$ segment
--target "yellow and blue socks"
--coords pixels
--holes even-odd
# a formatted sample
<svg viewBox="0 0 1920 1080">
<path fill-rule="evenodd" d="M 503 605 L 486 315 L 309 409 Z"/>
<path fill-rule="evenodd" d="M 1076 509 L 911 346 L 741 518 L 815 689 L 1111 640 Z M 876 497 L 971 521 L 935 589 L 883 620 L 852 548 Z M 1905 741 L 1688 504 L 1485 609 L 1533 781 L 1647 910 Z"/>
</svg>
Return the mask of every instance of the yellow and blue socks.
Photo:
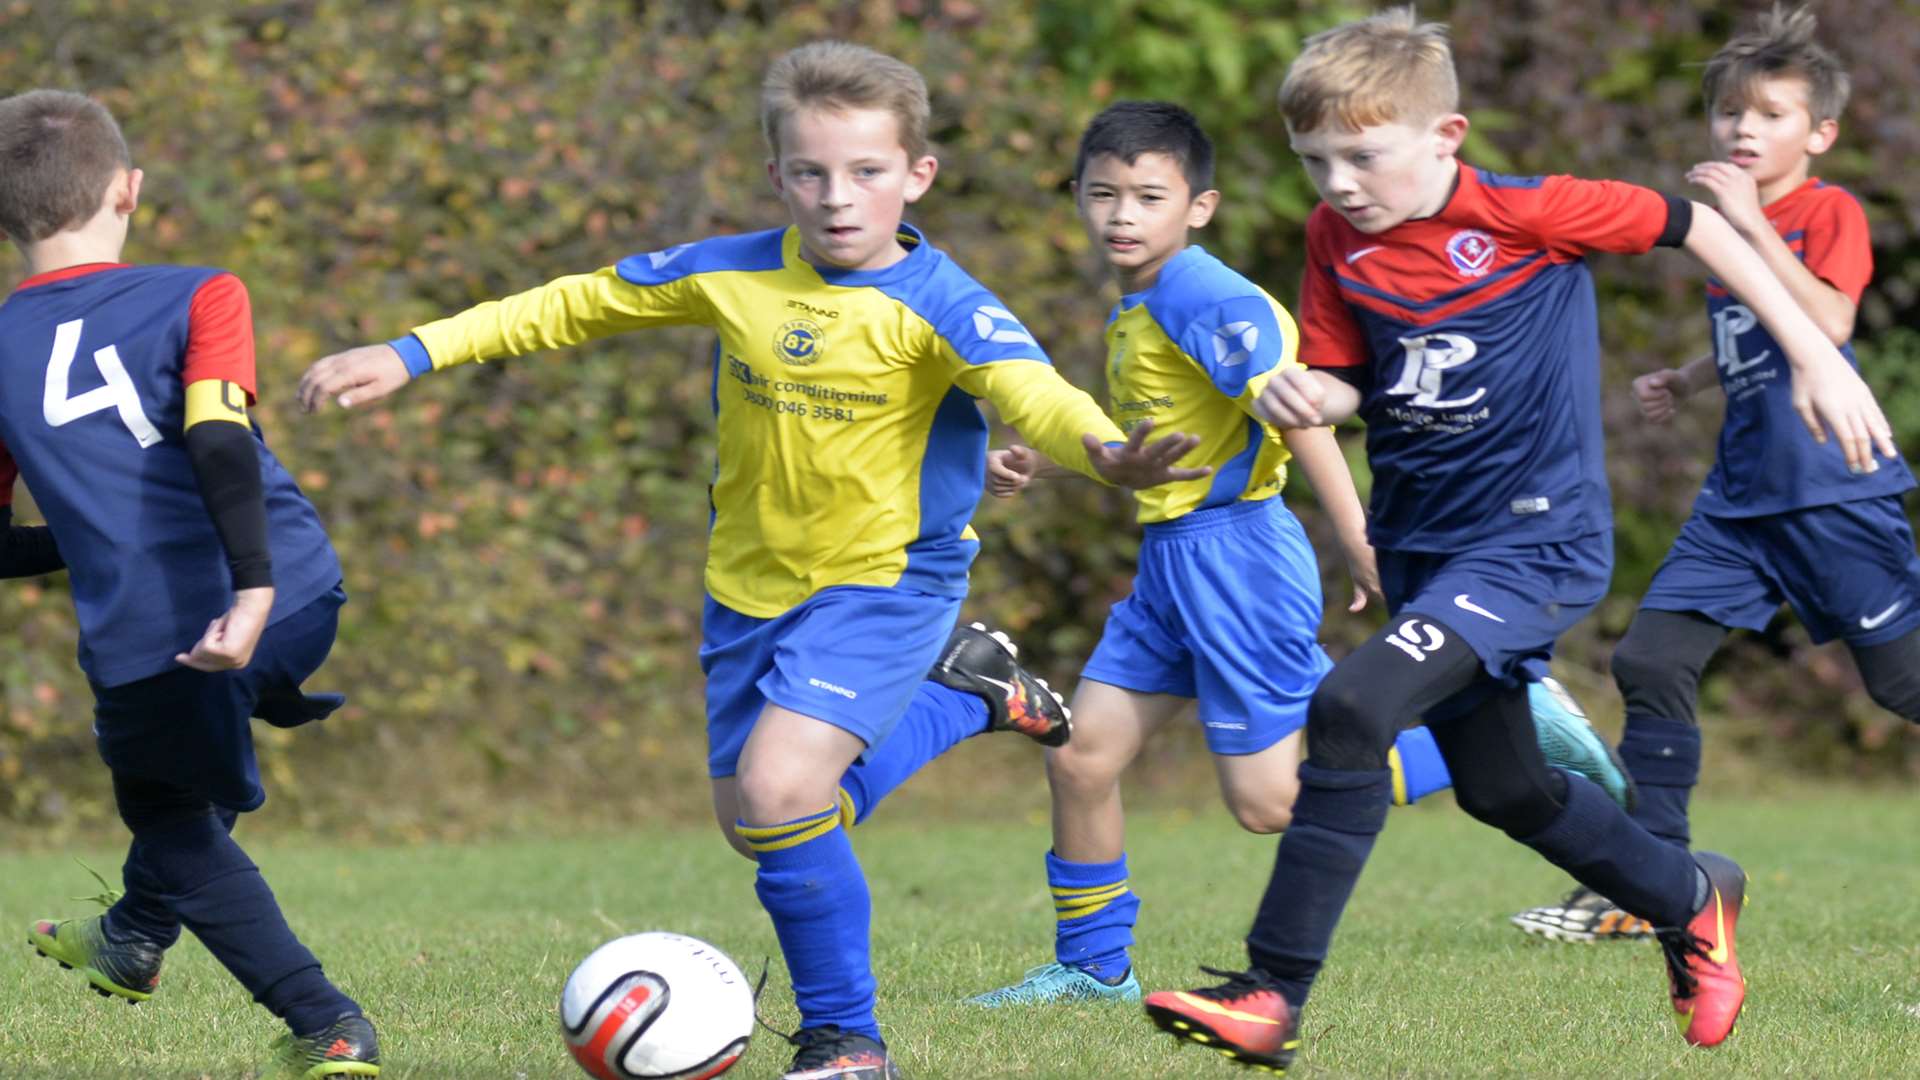
<svg viewBox="0 0 1920 1080">
<path fill-rule="evenodd" d="M 836 806 L 780 824 L 754 827 L 741 820 L 734 828 L 755 852 L 758 868 L 755 891 L 772 920 L 788 967 L 803 1028 L 831 1025 L 880 1040 L 874 1013 L 876 982 L 871 970 L 870 943 L 871 900 L 867 885 Z"/>
<path fill-rule="evenodd" d="M 1629 714 L 1618 750 L 1621 759 L 1638 788 L 1638 802 L 1631 816 L 1652 834 L 1684 849 L 1690 845 L 1688 806 L 1691 791 L 1698 779 L 1701 753 L 1701 732 L 1694 724 L 1642 715 Z"/>
<path fill-rule="evenodd" d="M 1392 804 L 1399 806 L 1411 805 L 1425 796 L 1452 786 L 1451 777 L 1431 732 L 1424 725 L 1401 731 L 1388 753 L 1389 770 L 1392 775 Z"/>
<path fill-rule="evenodd" d="M 907 711 L 890 733 L 847 770 L 842 779 L 840 798 L 843 822 L 849 826 L 864 821 L 885 797 L 930 762 L 965 739 L 984 732 L 989 722 L 986 704 L 977 696 L 928 681 L 921 683 Z"/>
<path fill-rule="evenodd" d="M 1075 968 L 1112 985 L 1125 977 L 1130 969 L 1129 951 L 1140 902 L 1129 888 L 1126 857 L 1107 863 L 1072 863 L 1049 852 L 1046 857 L 1047 874 L 1056 914 L 1056 960 L 1064 966 Z"/>
</svg>

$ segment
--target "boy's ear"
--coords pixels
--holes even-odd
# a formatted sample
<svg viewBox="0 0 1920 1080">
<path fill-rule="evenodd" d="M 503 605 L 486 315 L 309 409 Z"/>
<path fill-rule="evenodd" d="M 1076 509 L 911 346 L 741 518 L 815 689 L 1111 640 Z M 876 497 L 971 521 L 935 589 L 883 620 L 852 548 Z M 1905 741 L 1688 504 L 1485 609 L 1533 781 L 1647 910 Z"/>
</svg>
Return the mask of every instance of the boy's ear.
<svg viewBox="0 0 1920 1080">
<path fill-rule="evenodd" d="M 1200 193 L 1191 200 L 1186 217 L 1186 226 L 1191 229 L 1203 228 L 1209 223 L 1219 204 L 1220 194 L 1218 190 L 1210 189 Z"/>
<path fill-rule="evenodd" d="M 109 190 L 115 212 L 124 216 L 130 216 L 137 210 L 140 192 L 144 176 L 143 169 L 133 168 L 124 173 Z"/>
<path fill-rule="evenodd" d="M 1439 149 L 1444 156 L 1451 156 L 1457 152 L 1469 127 L 1468 118 L 1461 113 L 1449 113 L 1436 121 L 1432 130 L 1439 143 Z"/>
<path fill-rule="evenodd" d="M 1810 134 L 1807 147 L 1809 155 L 1818 155 L 1830 149 L 1837 139 L 1839 128 L 1838 121 L 1832 117 L 1815 123 Z"/>
<path fill-rule="evenodd" d="M 780 174 L 778 158 L 770 157 L 766 161 L 767 174 L 774 191 L 779 195 L 784 195 L 784 188 L 782 178 Z"/>
<path fill-rule="evenodd" d="M 930 189 L 938 170 L 938 158 L 930 154 L 909 161 L 906 182 L 904 189 L 905 202 L 914 203 Z"/>
</svg>

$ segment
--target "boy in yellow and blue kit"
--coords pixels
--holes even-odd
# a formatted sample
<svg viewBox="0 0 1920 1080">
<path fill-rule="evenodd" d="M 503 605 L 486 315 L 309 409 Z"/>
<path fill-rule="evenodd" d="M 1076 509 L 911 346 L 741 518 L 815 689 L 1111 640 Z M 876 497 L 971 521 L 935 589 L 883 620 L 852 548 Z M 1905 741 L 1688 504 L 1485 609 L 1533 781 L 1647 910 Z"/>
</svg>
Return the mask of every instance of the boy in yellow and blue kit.
<svg viewBox="0 0 1920 1080">
<path fill-rule="evenodd" d="M 874 982 L 868 955 L 870 900 L 837 806 L 841 776 L 894 728 L 923 722 L 926 713 L 970 712 L 976 727 L 1059 706 L 1005 658 L 1000 670 L 945 671 L 955 684 L 981 691 L 996 677 L 1007 688 L 977 695 L 922 684 L 949 640 L 978 543 L 967 521 L 981 494 L 988 428 L 974 401 L 981 396 L 1055 458 L 1104 481 L 1139 487 L 1204 474 L 1172 465 L 1195 440 L 1125 438 L 1091 399 L 1062 380 L 1018 318 L 900 217 L 931 185 L 938 162 L 928 151 L 926 85 L 908 65 L 861 47 L 829 42 L 798 48 L 774 62 L 763 87 L 762 121 L 772 153 L 768 175 L 794 218 L 791 227 L 679 245 L 577 275 L 418 328 L 406 338 L 321 359 L 302 381 L 302 404 L 363 405 L 432 370 L 659 325 L 707 325 L 717 330 L 713 397 L 719 436 L 701 662 L 708 679 L 709 766 L 717 809 L 757 858 L 757 891 L 781 939 L 803 1024 L 789 1078 L 897 1077 L 874 1019 Z"/>
<path fill-rule="evenodd" d="M 1298 365 L 1295 320 L 1264 290 L 1188 239 L 1190 230 L 1207 225 L 1217 205 L 1211 142 L 1189 111 L 1167 102 L 1117 102 L 1092 120 L 1081 138 L 1075 169 L 1076 203 L 1090 239 L 1118 278 L 1122 294 L 1106 329 L 1111 410 L 1124 429 L 1148 420 L 1201 438 L 1191 461 L 1211 467 L 1211 475 L 1136 493 L 1143 534 L 1133 593 L 1114 606 L 1074 697 L 1075 738 L 1046 754 L 1055 828 L 1045 865 L 1056 912 L 1055 962 L 1031 969 L 1020 982 L 971 999 L 990 1008 L 1064 1000 L 1139 1001 L 1130 953 L 1140 900 L 1129 887 L 1119 780 L 1150 734 L 1195 702 L 1229 811 L 1248 832 L 1275 833 L 1288 827 L 1296 791 L 1307 703 L 1331 663 L 1317 641 L 1323 610 L 1317 560 L 1303 529 L 1280 496 L 1289 463 L 1301 468 L 1336 530 L 1355 586 L 1350 610 L 1360 610 L 1379 589 L 1364 513 L 1339 445 L 1325 426 L 1280 432 L 1255 417 L 1254 402 L 1270 378 Z M 1406 803 L 1451 783 L 1430 733 L 1417 727 L 1401 733 L 1391 754 L 1396 802 Z M 1539 728 L 1579 751 L 1564 763 L 1590 773 L 1621 777 L 1604 744 L 1577 713 L 1539 707 Z M 1040 463 L 1031 449 L 1016 446 L 990 455 L 990 490 L 1005 496 L 1023 487 Z"/>
</svg>

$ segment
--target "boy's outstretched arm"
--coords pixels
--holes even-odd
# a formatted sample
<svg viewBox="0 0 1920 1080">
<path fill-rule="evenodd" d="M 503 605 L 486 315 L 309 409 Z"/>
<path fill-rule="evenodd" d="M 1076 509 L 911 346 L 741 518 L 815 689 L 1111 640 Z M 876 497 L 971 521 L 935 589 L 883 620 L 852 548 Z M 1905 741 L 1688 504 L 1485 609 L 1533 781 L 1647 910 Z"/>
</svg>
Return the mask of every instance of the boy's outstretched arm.
<svg viewBox="0 0 1920 1080">
<path fill-rule="evenodd" d="M 1697 163 L 1687 174 L 1687 179 L 1709 190 L 1717 201 L 1721 215 L 1754 250 L 1801 307 L 1836 346 L 1847 343 L 1852 337 L 1858 308 L 1854 298 L 1815 274 L 1766 218 L 1753 175 L 1726 160 Z"/>
<path fill-rule="evenodd" d="M 1210 476 L 1211 468 L 1181 468 L 1175 463 L 1199 445 L 1199 437 L 1183 434 L 1169 435 L 1149 443 L 1152 421 L 1143 421 L 1126 436 L 1089 395 L 1066 381 L 1051 364 L 1038 360 L 1011 360 L 980 364 L 958 364 L 955 384 L 968 393 L 992 402 L 1004 422 L 1054 462 L 1073 471 L 1117 487 L 1140 488 Z"/>
<path fill-rule="evenodd" d="M 1792 370 L 1794 407 L 1814 439 L 1824 444 L 1829 428 L 1839 441 L 1850 469 L 1858 474 L 1878 469 L 1875 451 L 1892 459 L 1897 453 L 1889 425 L 1870 390 L 1762 260 L 1718 212 L 1696 202 L 1683 244 L 1735 297 L 1747 306 L 1785 351 Z"/>
<path fill-rule="evenodd" d="M 1349 469 L 1334 433 L 1326 427 L 1284 429 L 1282 436 L 1293 460 L 1303 473 L 1333 525 L 1347 563 L 1353 586 L 1353 596 L 1347 611 L 1356 613 L 1364 609 L 1370 596 L 1384 607 L 1375 555 L 1366 535 L 1366 517 Z"/>
</svg>

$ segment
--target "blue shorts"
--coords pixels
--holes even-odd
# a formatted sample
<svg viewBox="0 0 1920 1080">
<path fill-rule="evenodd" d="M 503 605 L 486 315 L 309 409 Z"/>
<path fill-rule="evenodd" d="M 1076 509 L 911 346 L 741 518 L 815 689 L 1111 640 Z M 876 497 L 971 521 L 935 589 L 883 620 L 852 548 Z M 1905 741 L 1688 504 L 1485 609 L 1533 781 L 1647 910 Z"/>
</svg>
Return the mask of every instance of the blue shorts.
<svg viewBox="0 0 1920 1080">
<path fill-rule="evenodd" d="M 710 777 L 733 776 L 744 744 L 765 706 L 771 703 L 846 730 L 873 748 L 889 733 L 904 714 L 953 631 L 962 600 L 899 588 L 837 586 L 823 589 L 778 617 L 763 619 L 742 614 L 706 597 L 700 663 L 706 678 Z"/>
<path fill-rule="evenodd" d="M 1761 631 L 1784 603 L 1790 605 L 1817 644 L 1839 637 L 1855 647 L 1895 640 L 1920 627 L 1920 556 L 1899 496 L 1883 496 L 1751 518 L 1723 518 L 1696 512 L 1688 519 L 1652 581 L 1640 607 L 1654 610 L 1699 612 L 1723 626 Z"/>
<path fill-rule="evenodd" d="M 92 686 L 96 699 L 94 731 L 101 757 L 115 773 L 188 790 L 220 808 L 242 813 L 256 809 L 267 799 L 257 768 L 250 721 L 263 696 L 290 695 L 325 661 L 334 641 L 344 592 L 338 586 L 266 628 L 247 667 L 233 671 L 205 672 L 182 666 L 168 672 L 113 687 Z"/>
<path fill-rule="evenodd" d="M 1196 698 L 1209 750 L 1220 755 L 1244 755 L 1264 750 L 1304 726 L 1309 699 L 1332 664 L 1316 640 L 1323 612 L 1318 565 L 1301 524 L 1277 497 L 1209 509 L 1145 527 L 1133 593 L 1114 605 L 1083 677 L 1133 691 Z"/>
<path fill-rule="evenodd" d="M 1596 533 L 1566 541 L 1531 545 L 1483 546 L 1452 554 L 1379 550 L 1377 554 L 1384 595 L 1395 616 L 1418 613 L 1454 629 L 1481 659 L 1488 674 L 1510 686 L 1543 675 L 1557 639 L 1606 596 L 1612 568 L 1612 533 Z"/>
</svg>

